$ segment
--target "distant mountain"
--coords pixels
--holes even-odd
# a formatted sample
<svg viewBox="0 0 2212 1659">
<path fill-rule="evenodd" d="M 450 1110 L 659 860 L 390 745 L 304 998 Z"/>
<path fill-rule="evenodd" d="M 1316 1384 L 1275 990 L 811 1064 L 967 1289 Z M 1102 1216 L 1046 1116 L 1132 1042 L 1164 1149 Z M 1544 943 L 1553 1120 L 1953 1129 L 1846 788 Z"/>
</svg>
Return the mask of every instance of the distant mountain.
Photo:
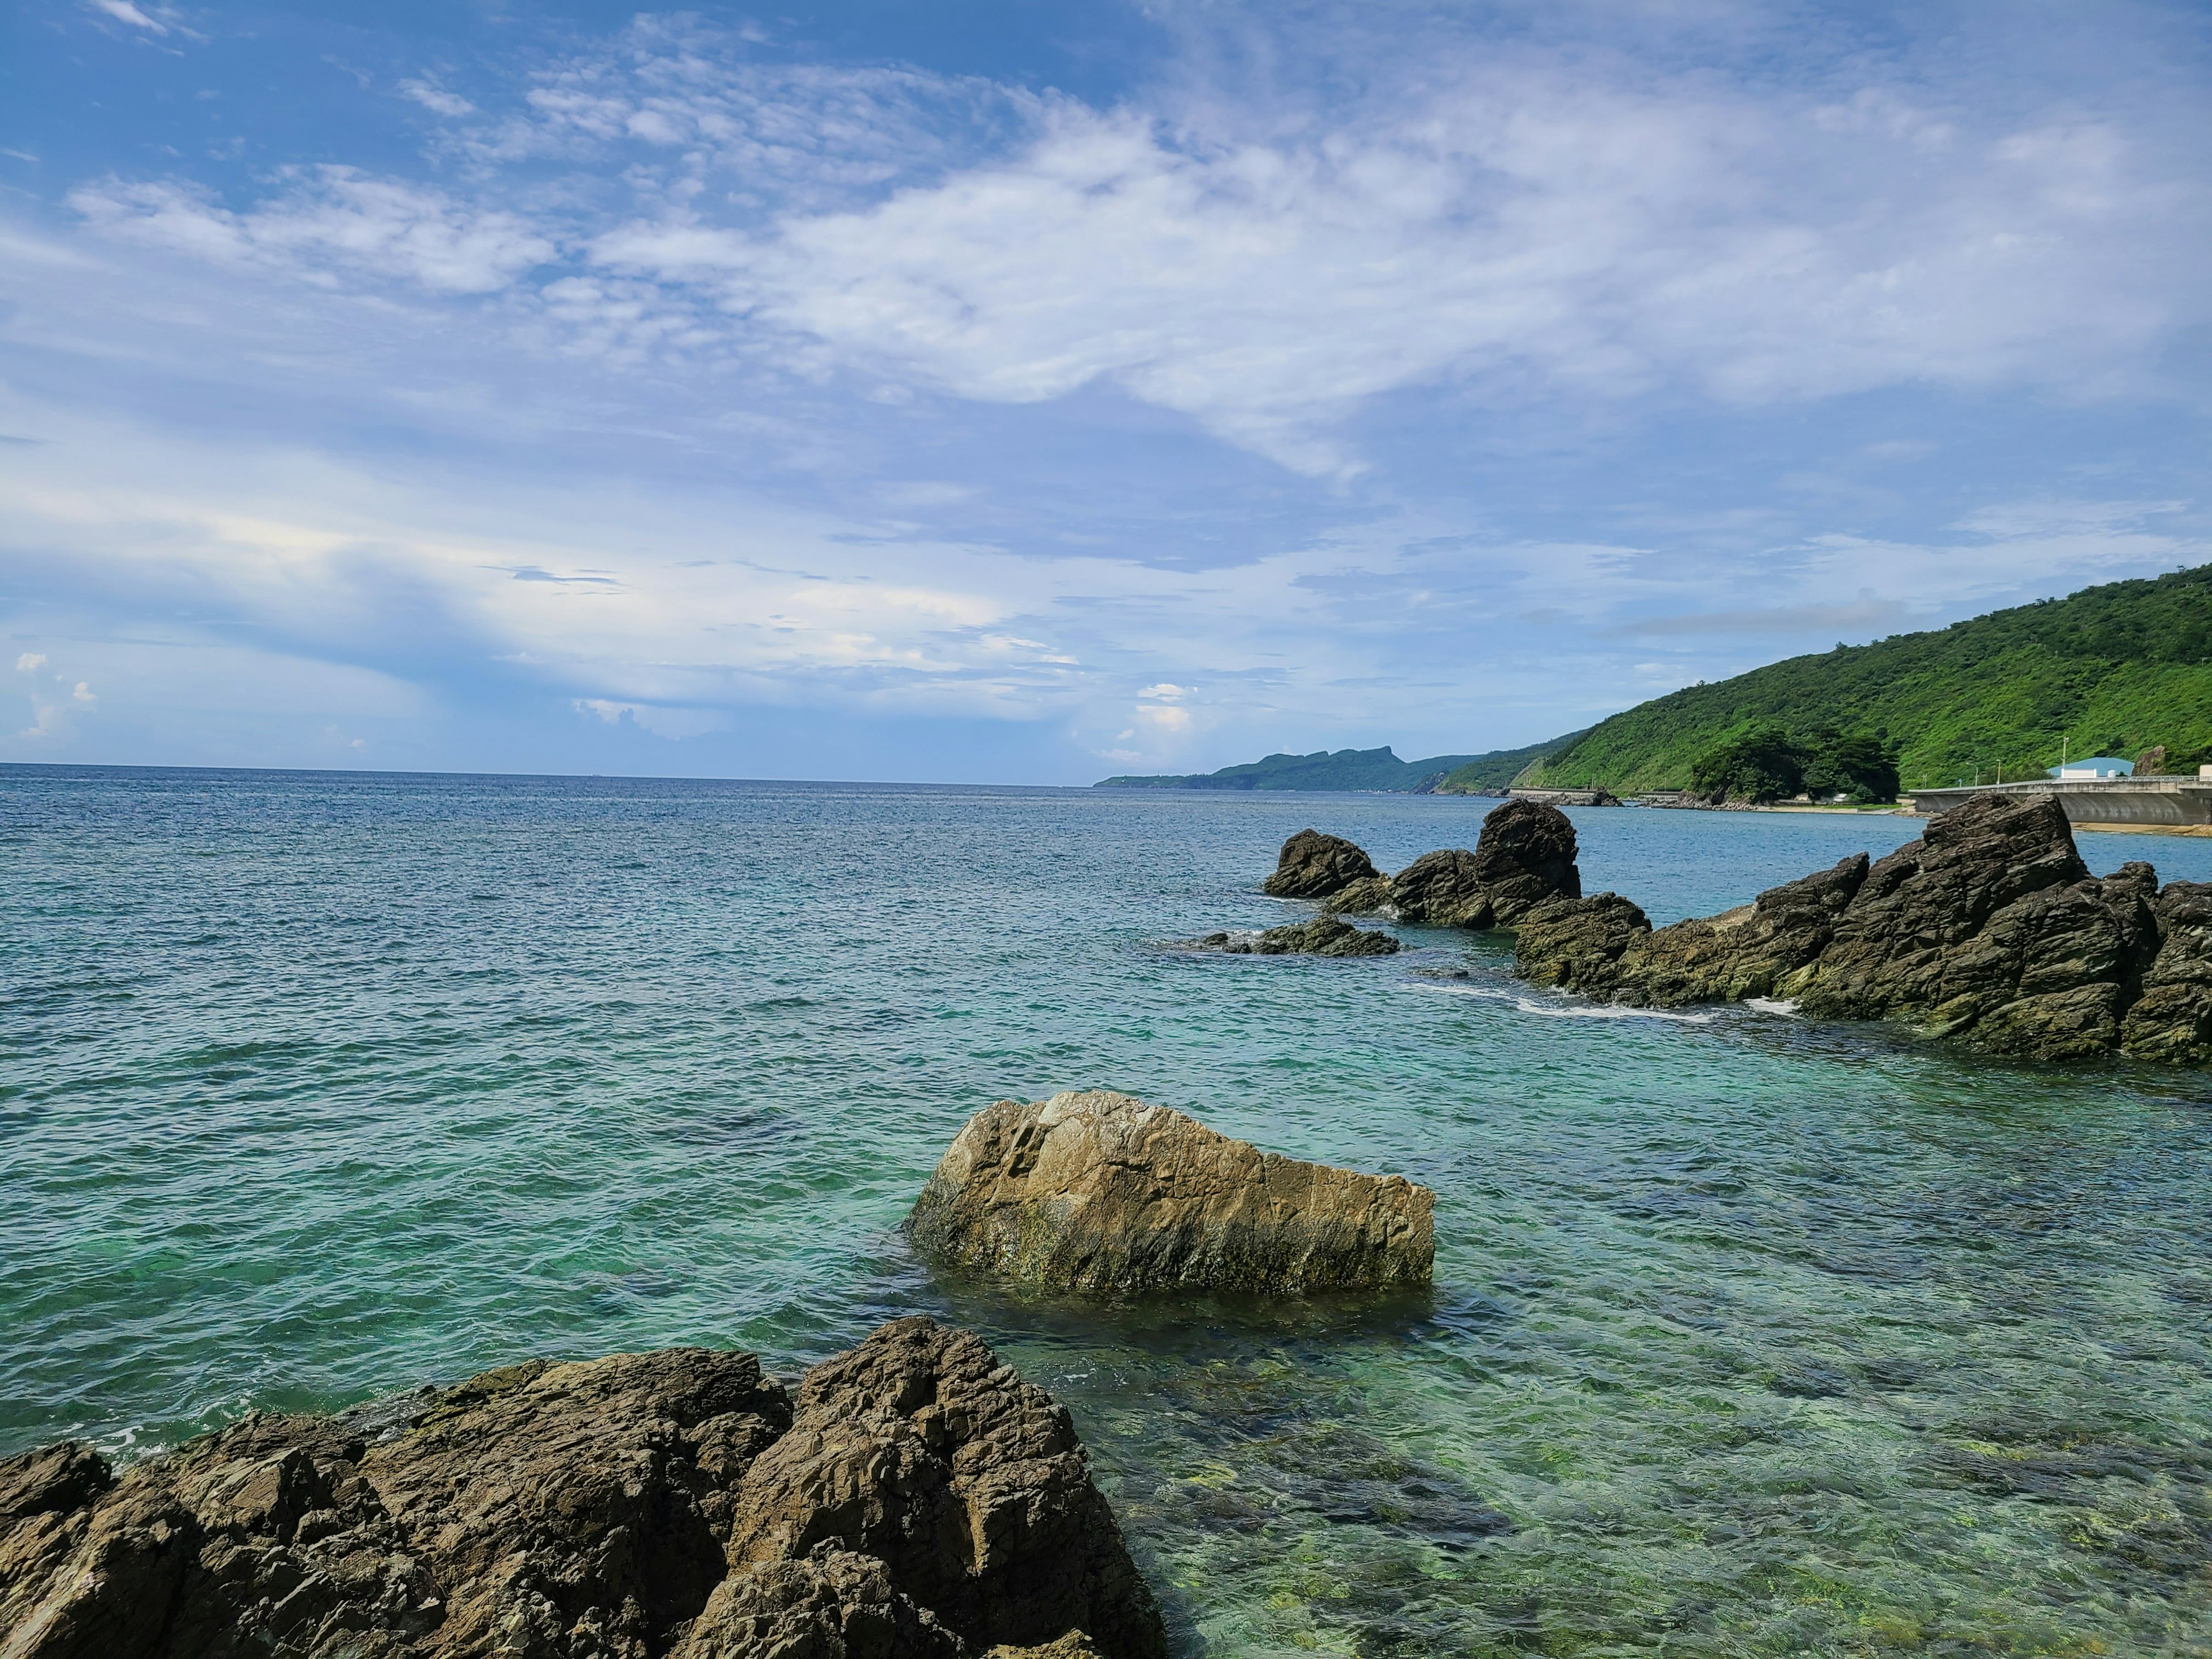
<svg viewBox="0 0 2212 1659">
<path fill-rule="evenodd" d="M 1523 749 L 1468 755 L 1442 756 L 1411 762 L 1398 759 L 1390 745 L 1366 750 L 1317 751 L 1305 756 L 1275 753 L 1256 762 L 1228 767 L 1210 774 L 1113 777 L 1099 781 L 1098 787 L 1394 793 L 1476 793 L 1482 787 L 1501 787 L 1530 763 L 1570 740 L 1565 738 Z"/>
<path fill-rule="evenodd" d="M 1522 748 L 1493 751 L 1471 759 L 1450 772 L 1434 787 L 1434 793 L 1478 794 L 1504 789 L 1531 768 L 1577 740 L 1583 734 L 1576 732 Z"/>
<path fill-rule="evenodd" d="M 1771 732 L 1804 741 L 1837 733 L 1875 736 L 1897 752 L 1905 789 L 1966 781 L 2039 776 L 2064 754 L 2131 757 L 2163 745 L 2169 768 L 2212 758 L 2212 565 L 2157 577 L 2107 584 L 1926 631 L 1785 660 L 1723 681 L 1683 689 L 1602 720 L 1533 769 L 1526 781 L 1547 787 L 1606 787 L 1618 793 L 1689 785 L 1698 765 L 1732 742 Z"/>
</svg>

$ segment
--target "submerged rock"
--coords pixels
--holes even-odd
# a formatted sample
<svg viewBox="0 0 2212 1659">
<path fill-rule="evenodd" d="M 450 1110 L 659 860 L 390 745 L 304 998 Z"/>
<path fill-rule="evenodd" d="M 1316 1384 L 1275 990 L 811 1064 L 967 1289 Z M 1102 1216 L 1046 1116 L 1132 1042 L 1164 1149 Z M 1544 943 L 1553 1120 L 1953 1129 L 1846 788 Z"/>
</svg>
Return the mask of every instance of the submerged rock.
<svg viewBox="0 0 2212 1659">
<path fill-rule="evenodd" d="M 995 1643 L 1042 1644 L 1084 1630 L 1107 1659 L 1158 1659 L 1164 1630 L 1061 1410 L 965 1333 L 908 1319 L 809 1373 L 796 1404 L 747 1354 L 690 1349 L 493 1370 L 426 1399 L 403 1426 L 377 1436 L 358 1418 L 258 1416 L 114 1475 L 96 1455 L 72 1443 L 0 1462 L 0 1628 L 8 1659 L 204 1659 L 252 1655 L 320 1659 L 526 1655 L 556 1659 L 730 1659 L 757 1654 L 975 1656 Z"/>
<path fill-rule="evenodd" d="M 1201 946 L 1230 953 L 1267 955 L 1309 954 L 1333 957 L 1369 957 L 1398 953 L 1401 942 L 1388 933 L 1354 927 L 1330 915 L 1289 924 L 1256 933 L 1217 933 L 1198 941 Z"/>
<path fill-rule="evenodd" d="M 1554 806 L 1516 799 L 1493 810 L 1485 819 L 1475 849 L 1443 848 L 1424 854 L 1393 877 L 1382 877 L 1353 844 L 1306 830 L 1285 843 L 1267 890 L 1278 896 L 1316 898 L 1333 914 L 1381 914 L 1405 921 L 1476 929 L 1516 925 L 1536 904 L 1581 894 L 1576 833 L 1571 820 Z"/>
<path fill-rule="evenodd" d="M 1001 1101 L 971 1117 L 939 1164 L 906 1223 L 916 1247 L 944 1261 L 1054 1289 L 1097 1292 L 1209 1289 L 1283 1293 L 1428 1284 L 1433 1261 L 1433 1194 L 1401 1176 L 1366 1175 L 1284 1158 L 1217 1133 L 1181 1113 L 1115 1092 L 1063 1093 L 1039 1103 Z"/>
<path fill-rule="evenodd" d="M 1767 996 L 1792 1001 L 1808 1016 L 1902 1019 L 1926 1035 L 1954 1037 L 1986 1050 L 2059 1060 L 2125 1049 L 2149 1059 L 2212 1059 L 2212 890 L 2177 882 L 2160 893 L 2151 866 L 2135 862 L 2102 880 L 2087 875 L 2060 804 L 2053 798 L 1979 795 L 1931 821 L 1926 835 L 1875 862 L 1863 854 L 1759 895 L 1751 906 L 1651 932 L 1599 921 L 1595 913 L 1547 905 L 1520 932 L 1516 963 L 1526 978 L 1624 1002 L 1655 1007 Z"/>
</svg>

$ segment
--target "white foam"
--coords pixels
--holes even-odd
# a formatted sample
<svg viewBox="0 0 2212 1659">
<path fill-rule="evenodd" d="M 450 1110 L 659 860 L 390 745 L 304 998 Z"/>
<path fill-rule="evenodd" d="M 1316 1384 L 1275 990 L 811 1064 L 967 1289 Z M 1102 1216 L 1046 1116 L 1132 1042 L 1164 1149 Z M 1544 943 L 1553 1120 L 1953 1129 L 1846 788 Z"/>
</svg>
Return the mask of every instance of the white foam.
<svg viewBox="0 0 2212 1659">
<path fill-rule="evenodd" d="M 1745 999 L 1746 1006 L 1759 1012 L 1784 1016 L 1794 1014 L 1799 1006 L 1797 1001 L 1761 998 Z"/>
<path fill-rule="evenodd" d="M 1709 1024 L 1719 1017 L 1717 1012 L 1689 1012 L 1607 1004 L 1546 1002 L 1511 991 L 1414 981 L 1413 988 L 1449 994 L 1512 1002 L 1522 1012 L 1557 1017 L 1590 1018 L 1653 1018 L 1693 1024 Z"/>
</svg>

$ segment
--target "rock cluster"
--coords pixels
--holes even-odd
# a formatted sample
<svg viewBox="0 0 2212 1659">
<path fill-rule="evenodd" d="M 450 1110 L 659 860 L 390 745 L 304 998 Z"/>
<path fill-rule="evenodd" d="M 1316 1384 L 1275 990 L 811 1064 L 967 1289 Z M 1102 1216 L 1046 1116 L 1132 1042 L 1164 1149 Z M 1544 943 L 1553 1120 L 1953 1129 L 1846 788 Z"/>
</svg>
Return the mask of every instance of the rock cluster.
<svg viewBox="0 0 2212 1659">
<path fill-rule="evenodd" d="M 1273 1155 L 1208 1129 L 1183 1114 L 1114 1092 L 1063 1093 L 1036 1103 L 1001 1101 L 970 1118 L 940 1163 L 905 1224 L 916 1248 L 951 1265 L 1053 1289 L 1095 1292 L 1216 1290 L 1282 1293 L 1428 1284 L 1433 1263 L 1433 1193 L 1400 1176 L 1362 1174 Z"/>
<path fill-rule="evenodd" d="M 1516 799 L 1494 810 L 1485 818 L 1476 848 L 1431 851 L 1392 877 L 1377 873 L 1365 854 L 1351 842 L 1307 829 L 1284 843 L 1276 872 L 1263 885 L 1271 895 L 1316 900 L 1328 913 L 1381 914 L 1404 921 L 1471 928 L 1515 927 L 1536 906 L 1555 898 L 1576 898 L 1581 892 L 1576 833 L 1571 820 L 1554 806 Z"/>
<path fill-rule="evenodd" d="M 1357 928 L 1331 915 L 1322 915 L 1301 922 L 1285 925 L 1259 932 L 1213 933 L 1197 941 L 1201 947 L 1230 953 L 1267 955 L 1309 954 L 1333 957 L 1366 957 L 1395 954 L 1401 947 L 1396 938 L 1376 931 Z"/>
<path fill-rule="evenodd" d="M 1519 969 L 1528 979 L 1623 1002 L 1656 1006 L 1762 997 L 1788 1000 L 1816 1017 L 1902 1019 L 1929 1036 L 1954 1036 L 1988 1051 L 2066 1060 L 2121 1049 L 2142 1057 L 2201 1063 L 2212 1057 L 2212 884 L 2173 882 L 2160 890 L 2151 866 L 2136 862 L 2101 880 L 2087 874 L 2057 799 L 1981 794 L 1932 820 L 1924 836 L 1874 862 L 1863 854 L 1759 895 L 1751 906 L 1653 931 L 1639 909 L 1613 895 L 1541 904 L 1525 919 L 1516 942 Z"/>
<path fill-rule="evenodd" d="M 919 1657 L 1162 1659 L 1164 1632 L 1063 1410 L 967 1333 L 909 1318 L 809 1372 L 793 1397 L 743 1353 L 686 1349 L 495 1370 L 426 1398 L 389 1429 L 367 1417 L 257 1416 L 122 1472 L 73 1442 L 0 1462 L 0 1650 L 9 1659 L 718 1659 Z"/>
</svg>

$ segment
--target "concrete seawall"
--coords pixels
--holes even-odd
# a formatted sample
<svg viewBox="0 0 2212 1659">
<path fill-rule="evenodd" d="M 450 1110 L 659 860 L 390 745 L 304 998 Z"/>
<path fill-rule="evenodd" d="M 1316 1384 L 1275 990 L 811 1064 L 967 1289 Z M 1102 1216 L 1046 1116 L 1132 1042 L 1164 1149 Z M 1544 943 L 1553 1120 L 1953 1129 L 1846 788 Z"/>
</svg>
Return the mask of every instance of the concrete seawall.
<svg viewBox="0 0 2212 1659">
<path fill-rule="evenodd" d="M 2212 781 L 2175 776 L 2103 780 L 2033 780 L 2017 783 L 1912 791 L 1908 798 L 1917 816 L 1933 817 L 1961 804 L 1975 794 L 1991 792 L 2008 795 L 2056 794 L 2070 823 L 2084 824 L 2105 823 L 2154 826 L 2197 826 L 2212 824 Z"/>
</svg>

